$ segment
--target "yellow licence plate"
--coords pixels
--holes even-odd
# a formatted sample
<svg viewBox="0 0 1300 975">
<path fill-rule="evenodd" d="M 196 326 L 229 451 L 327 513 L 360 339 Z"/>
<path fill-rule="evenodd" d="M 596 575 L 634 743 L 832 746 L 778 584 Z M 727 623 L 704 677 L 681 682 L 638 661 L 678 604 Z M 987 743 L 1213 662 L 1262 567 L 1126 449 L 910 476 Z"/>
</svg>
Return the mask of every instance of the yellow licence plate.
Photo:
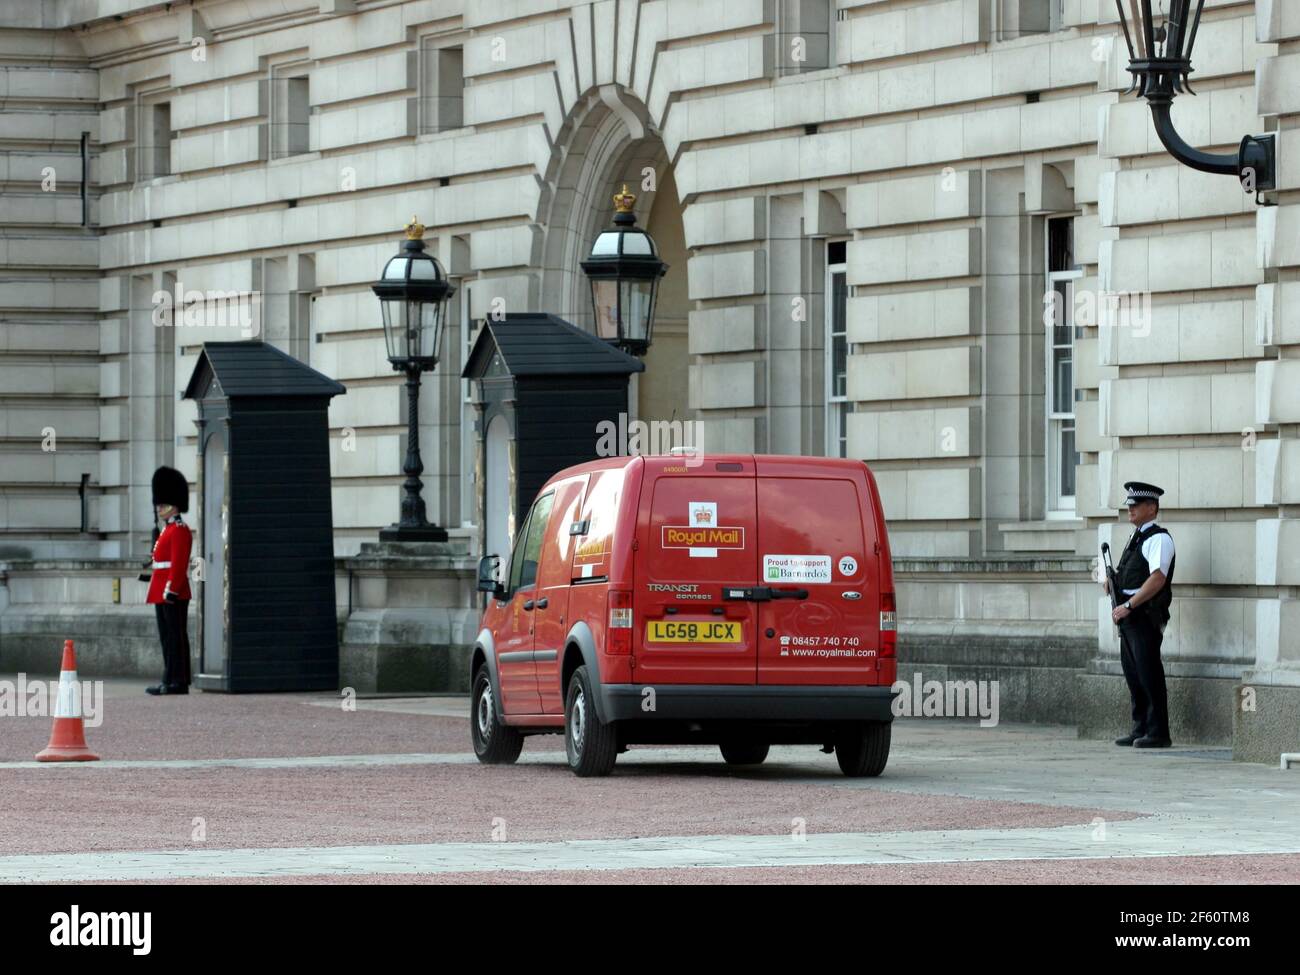
<svg viewBox="0 0 1300 975">
<path fill-rule="evenodd" d="M 708 621 L 694 622 L 657 620 L 648 621 L 646 639 L 653 642 L 712 643 L 741 643 L 741 623 L 737 621 Z"/>
</svg>

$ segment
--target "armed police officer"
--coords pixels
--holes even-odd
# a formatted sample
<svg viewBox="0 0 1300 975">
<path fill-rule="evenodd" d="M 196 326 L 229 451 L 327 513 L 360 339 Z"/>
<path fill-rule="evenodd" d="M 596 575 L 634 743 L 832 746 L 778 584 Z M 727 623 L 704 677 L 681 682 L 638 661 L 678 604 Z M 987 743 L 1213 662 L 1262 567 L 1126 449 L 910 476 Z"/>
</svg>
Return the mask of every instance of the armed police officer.
<svg viewBox="0 0 1300 975">
<path fill-rule="evenodd" d="M 1175 557 L 1174 541 L 1168 531 L 1156 523 L 1162 489 L 1151 484 L 1133 481 L 1126 483 L 1128 518 L 1135 529 L 1114 571 L 1120 593 L 1111 617 L 1119 628 L 1121 643 L 1121 663 L 1132 701 L 1133 730 L 1114 744 L 1144 748 L 1161 748 L 1171 746 L 1165 677 L 1160 655 L 1164 630 L 1170 617 Z M 1110 592 L 1110 580 L 1105 581 L 1106 592 Z"/>
</svg>

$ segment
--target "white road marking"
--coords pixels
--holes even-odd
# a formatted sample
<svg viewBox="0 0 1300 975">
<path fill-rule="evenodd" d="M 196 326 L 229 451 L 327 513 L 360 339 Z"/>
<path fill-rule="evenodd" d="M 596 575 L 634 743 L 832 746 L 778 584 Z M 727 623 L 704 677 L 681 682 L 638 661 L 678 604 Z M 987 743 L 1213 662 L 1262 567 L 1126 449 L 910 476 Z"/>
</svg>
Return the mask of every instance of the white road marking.
<svg viewBox="0 0 1300 975">
<path fill-rule="evenodd" d="M 280 769 L 307 767 L 341 767 L 411 765 L 475 765 L 478 761 L 472 752 L 415 753 L 191 759 L 113 760 L 57 764 L 32 761 L 0 762 L 0 770 L 25 768 L 56 769 L 112 769 L 121 770 L 217 768 Z M 715 752 L 697 747 L 681 748 L 638 748 L 634 755 L 621 756 L 622 763 L 707 762 L 724 769 Z M 565 752 L 554 750 L 526 752 L 519 758 L 519 764 L 566 765 Z M 839 776 L 834 760 L 823 762 L 825 774 Z"/>
<path fill-rule="evenodd" d="M 154 760 L 104 760 L 96 762 L 65 763 L 59 767 L 67 771 L 74 763 L 77 768 L 106 770 L 183 769 L 215 768 L 276 769 L 308 767 L 382 766 L 420 764 L 469 764 L 477 761 L 473 753 L 408 753 L 404 754 L 389 754 L 188 759 Z M 33 761 L 0 763 L 0 769 L 33 768 L 52 769 L 55 765 Z"/>
<path fill-rule="evenodd" d="M 827 865 L 950 863 L 1049 859 L 1063 860 L 1300 853 L 1300 823 L 1255 825 L 1248 831 L 1206 831 L 1204 820 L 1161 816 L 1108 824 L 1104 840 L 1096 838 L 1092 826 L 1037 828 L 808 834 L 802 841 L 788 835 L 671 837 L 543 842 L 505 842 L 377 845 L 312 848 L 210 849 L 0 856 L 0 882 L 146 880 L 314 875 L 427 874 L 454 872 L 533 871 L 601 871 L 627 869 L 795 867 Z"/>
</svg>

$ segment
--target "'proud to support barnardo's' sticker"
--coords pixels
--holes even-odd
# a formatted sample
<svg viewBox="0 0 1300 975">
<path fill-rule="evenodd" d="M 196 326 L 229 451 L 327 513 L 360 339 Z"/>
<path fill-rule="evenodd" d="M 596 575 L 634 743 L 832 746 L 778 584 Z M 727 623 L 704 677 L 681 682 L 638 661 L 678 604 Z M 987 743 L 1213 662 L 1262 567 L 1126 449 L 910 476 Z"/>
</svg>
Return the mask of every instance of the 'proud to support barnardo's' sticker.
<svg viewBox="0 0 1300 975">
<path fill-rule="evenodd" d="M 831 583 L 831 558 L 826 555 L 763 555 L 763 581 L 769 583 Z"/>
</svg>

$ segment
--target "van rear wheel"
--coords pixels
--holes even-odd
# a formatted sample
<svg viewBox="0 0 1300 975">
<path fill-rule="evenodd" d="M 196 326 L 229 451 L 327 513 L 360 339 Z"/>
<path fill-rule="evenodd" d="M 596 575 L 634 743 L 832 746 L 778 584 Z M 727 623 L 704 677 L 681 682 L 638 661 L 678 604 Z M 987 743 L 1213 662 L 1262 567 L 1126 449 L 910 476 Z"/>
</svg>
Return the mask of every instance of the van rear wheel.
<svg viewBox="0 0 1300 975">
<path fill-rule="evenodd" d="M 497 710 L 488 667 L 482 666 L 475 674 L 471 699 L 471 731 L 474 750 L 479 762 L 483 764 L 512 764 L 518 759 L 524 744 L 524 737 L 515 729 L 501 722 Z"/>
<path fill-rule="evenodd" d="M 770 748 L 768 743 L 728 742 L 720 744 L 720 748 L 723 759 L 729 765 L 757 765 L 763 763 L 768 755 Z"/>
<path fill-rule="evenodd" d="M 612 770 L 618 754 L 617 736 L 614 727 L 601 721 L 596 713 L 587 666 L 577 667 L 570 680 L 566 696 L 565 717 L 565 736 L 566 752 L 570 769 L 580 777 L 595 777 L 608 775 Z"/>
<path fill-rule="evenodd" d="M 848 777 L 873 777 L 881 774 L 887 763 L 891 740 L 891 722 L 879 721 L 856 722 L 845 727 L 835 742 L 835 752 L 841 771 Z"/>
</svg>

